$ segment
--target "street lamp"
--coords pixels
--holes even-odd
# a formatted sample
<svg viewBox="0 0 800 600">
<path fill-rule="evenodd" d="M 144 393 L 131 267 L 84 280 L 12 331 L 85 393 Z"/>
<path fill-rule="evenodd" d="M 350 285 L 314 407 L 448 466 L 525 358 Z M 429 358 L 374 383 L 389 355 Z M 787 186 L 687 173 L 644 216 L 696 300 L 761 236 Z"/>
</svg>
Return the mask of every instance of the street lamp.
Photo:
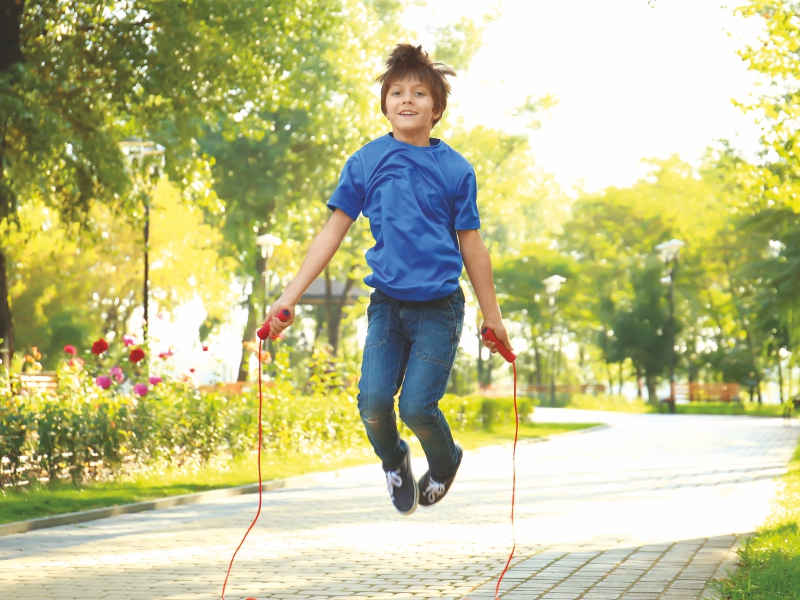
<svg viewBox="0 0 800 600">
<path fill-rule="evenodd" d="M 133 137 L 117 142 L 133 175 L 135 184 L 141 184 L 145 189 L 151 181 L 159 179 L 165 165 L 164 154 L 165 148 L 151 141 Z M 144 275 L 143 298 L 143 340 L 146 344 L 148 331 L 149 317 L 149 225 L 151 190 L 144 189 L 143 197 L 145 219 L 144 230 Z"/>
<path fill-rule="evenodd" d="M 661 279 L 662 283 L 667 283 L 669 286 L 669 330 L 670 352 L 670 396 L 668 400 L 670 413 L 676 413 L 675 386 L 675 342 L 674 319 L 674 279 L 677 269 L 680 250 L 686 243 L 676 239 L 673 239 L 656 246 L 655 249 L 659 251 L 660 258 L 669 269 L 669 275 Z"/>
<path fill-rule="evenodd" d="M 551 345 L 551 357 L 550 366 L 551 374 L 550 397 L 550 404 L 554 407 L 556 403 L 555 398 L 555 349 L 554 328 L 556 307 L 555 298 L 556 293 L 560 290 L 562 284 L 566 282 L 566 278 L 559 275 L 553 275 L 543 280 L 545 287 L 545 292 L 549 298 L 549 305 L 551 309 L 550 337 Z"/>
<path fill-rule="evenodd" d="M 262 273 L 265 287 L 264 290 L 264 308 L 265 312 L 268 304 L 269 292 L 268 261 L 271 257 L 275 247 L 281 245 L 282 241 L 279 237 L 268 233 L 256 237 L 256 244 L 261 250 L 261 254 L 264 261 L 264 269 Z"/>
</svg>

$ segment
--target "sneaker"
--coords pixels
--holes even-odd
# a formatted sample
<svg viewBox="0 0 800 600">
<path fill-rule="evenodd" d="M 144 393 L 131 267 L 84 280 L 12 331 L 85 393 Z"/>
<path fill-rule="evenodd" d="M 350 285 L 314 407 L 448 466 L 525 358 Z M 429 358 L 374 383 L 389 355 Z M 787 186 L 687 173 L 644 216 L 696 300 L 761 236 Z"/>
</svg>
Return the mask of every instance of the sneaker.
<svg viewBox="0 0 800 600">
<path fill-rule="evenodd" d="M 454 481 L 456 475 L 455 473 L 450 477 L 441 481 L 435 480 L 429 469 L 419 481 L 418 485 L 421 492 L 421 496 L 419 502 L 422 506 L 430 506 L 438 502 L 444 497 Z M 456 444 L 456 447 L 459 453 L 459 463 L 456 469 L 460 466 L 461 461 L 463 457 L 463 451 L 461 447 Z"/>
<path fill-rule="evenodd" d="M 398 467 L 394 470 L 386 470 L 387 489 L 391 499 L 396 509 L 403 515 L 410 515 L 416 510 L 419 500 L 419 488 L 417 483 L 413 476 L 410 461 L 410 448 L 406 453 L 405 457 Z"/>
</svg>

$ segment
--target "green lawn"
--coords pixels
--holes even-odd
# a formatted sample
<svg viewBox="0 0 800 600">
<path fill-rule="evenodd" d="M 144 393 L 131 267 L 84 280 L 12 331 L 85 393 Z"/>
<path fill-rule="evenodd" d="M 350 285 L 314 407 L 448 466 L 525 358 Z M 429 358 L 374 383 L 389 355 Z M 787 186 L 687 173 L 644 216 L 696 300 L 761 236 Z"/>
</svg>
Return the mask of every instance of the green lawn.
<svg viewBox="0 0 800 600">
<path fill-rule="evenodd" d="M 93 484 L 79 487 L 66 483 L 59 483 L 51 486 L 43 485 L 15 491 L 4 491 L 0 497 L 0 524 L 84 510 L 113 506 L 221 488 L 231 487 L 257 482 L 257 471 L 254 459 L 243 459 L 230 463 L 226 469 L 209 467 L 198 470 L 171 469 L 161 474 L 144 475 L 115 482 Z M 378 462 L 371 449 L 367 444 L 327 458 L 297 454 L 277 456 L 269 455 L 262 458 L 263 477 L 265 481 L 316 472 L 333 470 Z M 507 443 L 513 440 L 513 423 L 497 427 L 492 432 L 476 431 L 455 432 L 455 438 L 466 451 L 483 446 Z M 591 427 L 596 424 L 561 424 L 538 423 L 520 425 L 520 440 L 543 437 Z M 417 441 L 412 443 L 413 456 L 422 456 L 422 451 Z"/>
<path fill-rule="evenodd" d="M 800 446 L 798 446 L 788 472 L 783 478 L 772 515 L 768 521 L 752 538 L 748 539 L 739 552 L 740 566 L 732 578 L 716 584 L 725 600 L 800 600 Z"/>
<path fill-rule="evenodd" d="M 655 405 L 638 398 L 629 399 L 621 396 L 573 394 L 565 408 L 635 413 L 651 413 L 666 412 L 668 407 L 664 404 Z M 690 404 L 677 404 L 676 409 L 678 414 L 742 415 L 755 416 L 782 417 L 786 405 L 776 404 L 769 404 L 725 402 L 695 402 Z"/>
</svg>

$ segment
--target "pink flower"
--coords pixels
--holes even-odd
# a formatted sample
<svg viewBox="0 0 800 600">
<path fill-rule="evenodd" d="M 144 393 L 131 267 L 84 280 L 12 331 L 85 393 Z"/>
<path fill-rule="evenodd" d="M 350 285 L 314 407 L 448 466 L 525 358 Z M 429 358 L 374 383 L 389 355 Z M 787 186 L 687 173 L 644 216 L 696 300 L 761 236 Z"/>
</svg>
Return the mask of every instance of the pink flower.
<svg viewBox="0 0 800 600">
<path fill-rule="evenodd" d="M 174 355 L 174 351 L 171 347 L 168 351 L 159 353 L 159 355 L 158 355 L 160 359 L 165 360 L 169 358 Z"/>
<path fill-rule="evenodd" d="M 135 338 L 131 335 L 124 335 L 122 339 L 123 343 L 125 347 L 128 347 L 135 344 L 136 342 Z"/>
<path fill-rule="evenodd" d="M 95 383 L 104 390 L 109 388 L 112 384 L 112 380 L 108 376 L 102 375 L 95 378 Z"/>
<path fill-rule="evenodd" d="M 82 358 L 78 357 L 73 357 L 75 358 L 71 358 L 68 362 L 68 365 L 71 367 L 78 368 L 76 369 L 81 370 L 85 362 Z"/>
<path fill-rule="evenodd" d="M 163 382 L 162 378 L 158 376 L 150 376 L 149 379 L 149 383 L 154 386 L 155 386 Z"/>
<path fill-rule="evenodd" d="M 125 378 L 123 371 L 119 366 L 115 366 L 110 369 L 110 375 L 118 382 L 122 382 Z"/>
<path fill-rule="evenodd" d="M 102 338 L 93 343 L 91 350 L 93 354 L 99 356 L 104 353 L 109 349 L 108 343 Z"/>
<path fill-rule="evenodd" d="M 148 393 L 149 389 L 147 385 L 142 383 L 141 383 L 134 385 L 134 393 L 141 397 L 143 397 Z"/>
<path fill-rule="evenodd" d="M 71 345 L 65 345 L 63 349 L 66 353 L 71 355 L 74 356 L 77 354 L 77 350 L 75 346 Z"/>
</svg>

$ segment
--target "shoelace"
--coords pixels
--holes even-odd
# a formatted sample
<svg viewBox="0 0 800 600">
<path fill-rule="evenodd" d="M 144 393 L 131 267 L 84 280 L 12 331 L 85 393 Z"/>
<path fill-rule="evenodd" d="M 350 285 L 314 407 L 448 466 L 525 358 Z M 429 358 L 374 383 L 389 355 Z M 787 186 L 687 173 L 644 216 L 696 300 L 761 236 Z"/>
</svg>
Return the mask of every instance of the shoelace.
<svg viewBox="0 0 800 600">
<path fill-rule="evenodd" d="M 427 497 L 429 502 L 434 503 L 438 497 L 444 494 L 446 490 L 445 485 L 441 483 L 437 482 L 431 477 L 429 479 L 428 485 L 424 493 Z"/>
<path fill-rule="evenodd" d="M 387 489 L 390 495 L 391 500 L 394 500 L 394 494 L 393 492 L 395 487 L 399 488 L 402 487 L 402 479 L 400 475 L 400 471 L 399 470 L 395 471 L 386 471 L 387 485 Z"/>
</svg>

